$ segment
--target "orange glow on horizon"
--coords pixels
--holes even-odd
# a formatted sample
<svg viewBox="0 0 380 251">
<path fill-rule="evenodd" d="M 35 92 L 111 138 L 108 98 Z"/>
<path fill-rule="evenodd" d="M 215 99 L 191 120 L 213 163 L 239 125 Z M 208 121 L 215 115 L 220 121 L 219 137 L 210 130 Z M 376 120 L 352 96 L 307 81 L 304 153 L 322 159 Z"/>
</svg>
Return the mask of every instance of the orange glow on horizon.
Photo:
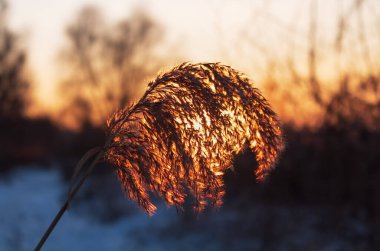
<svg viewBox="0 0 380 251">
<path fill-rule="evenodd" d="M 278 112 L 282 119 L 301 124 L 314 124 L 322 115 L 307 93 L 307 79 L 309 75 L 308 61 L 310 42 L 311 3 L 316 2 L 316 32 L 315 36 L 316 52 L 316 74 L 320 82 L 323 94 L 327 97 L 337 90 L 344 75 L 349 75 L 353 78 L 378 73 L 377 69 L 380 62 L 380 44 L 377 28 L 379 10 L 376 0 L 365 1 L 355 9 L 355 1 L 347 0 L 331 3 L 322 1 L 309 1 L 293 0 L 289 2 L 275 1 L 270 3 L 247 1 L 227 1 L 223 3 L 198 1 L 176 1 L 164 0 L 159 2 L 149 0 L 143 4 L 139 1 L 119 2 L 103 2 L 95 0 L 85 1 L 64 1 L 56 3 L 46 0 L 32 2 L 24 0 L 9 1 L 9 22 L 11 27 L 26 34 L 24 43 L 28 49 L 30 69 L 36 73 L 35 90 L 27 115 L 33 117 L 50 116 L 60 123 L 72 128 L 77 127 L 76 121 L 64 121 L 60 115 L 65 106 L 58 88 L 64 76 L 57 62 L 57 56 L 66 43 L 65 28 L 84 4 L 93 4 L 103 10 L 106 21 L 113 24 L 131 15 L 135 5 L 145 10 L 161 24 L 167 39 L 160 45 L 157 53 L 164 57 L 162 68 L 187 60 L 194 62 L 222 62 L 243 70 L 261 88 Z M 292 97 L 297 99 L 298 104 L 286 104 Z M 40 9 L 50 9 L 45 15 L 38 15 Z M 345 30 L 339 33 L 339 24 L 344 21 Z M 301 83 L 295 84 L 295 75 L 300 75 Z M 275 82 L 277 89 L 267 87 L 271 82 Z M 226 16 L 233 18 L 222 18 Z"/>
</svg>

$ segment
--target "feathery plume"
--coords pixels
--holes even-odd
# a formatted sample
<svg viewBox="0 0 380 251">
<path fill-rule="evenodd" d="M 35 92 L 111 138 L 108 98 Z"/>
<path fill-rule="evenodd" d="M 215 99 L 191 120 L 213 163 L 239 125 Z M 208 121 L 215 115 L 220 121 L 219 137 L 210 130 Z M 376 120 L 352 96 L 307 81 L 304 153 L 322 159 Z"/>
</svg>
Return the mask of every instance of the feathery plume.
<svg viewBox="0 0 380 251">
<path fill-rule="evenodd" d="M 263 180 L 274 165 L 283 145 L 282 133 L 276 116 L 265 99 L 246 76 L 227 66 L 217 63 L 197 64 L 185 63 L 161 75 L 154 81 L 149 83 L 146 93 L 135 105 L 117 112 L 108 120 L 108 128 L 111 139 L 105 151 L 106 159 L 118 167 L 117 174 L 123 188 L 130 198 L 134 200 L 151 215 L 156 209 L 149 196 L 153 191 L 159 194 L 168 204 L 181 208 L 187 195 L 190 194 L 194 199 L 194 209 L 199 212 L 208 205 L 217 206 L 221 205 L 224 193 L 223 174 L 232 164 L 233 157 L 246 147 L 255 152 L 258 167 L 255 173 L 258 180 Z"/>
<path fill-rule="evenodd" d="M 224 195 L 223 174 L 232 164 L 234 156 L 248 147 L 255 152 L 258 167 L 255 173 L 258 180 L 263 180 L 274 165 L 283 147 L 282 133 L 276 116 L 265 99 L 244 75 L 225 65 L 211 63 L 207 64 L 195 64 L 185 63 L 161 75 L 148 85 L 148 89 L 137 104 L 115 113 L 107 122 L 109 133 L 104 147 L 91 149 L 82 157 L 74 171 L 67 199 L 35 247 L 36 251 L 40 250 L 69 206 L 73 198 L 103 156 L 117 167 L 117 174 L 125 192 L 152 216 L 156 208 L 149 197 L 152 192 L 156 192 L 169 204 L 181 208 L 187 195 L 191 194 L 195 201 L 194 207 L 197 212 L 202 211 L 207 205 L 220 206 Z"/>
</svg>

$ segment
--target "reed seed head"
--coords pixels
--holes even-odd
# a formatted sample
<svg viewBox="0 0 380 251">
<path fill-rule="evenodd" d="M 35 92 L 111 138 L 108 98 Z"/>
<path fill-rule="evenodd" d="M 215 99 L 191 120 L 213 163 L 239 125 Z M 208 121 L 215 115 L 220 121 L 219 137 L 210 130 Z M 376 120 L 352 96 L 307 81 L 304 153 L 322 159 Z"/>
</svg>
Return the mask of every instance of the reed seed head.
<svg viewBox="0 0 380 251">
<path fill-rule="evenodd" d="M 254 172 L 258 180 L 263 180 L 274 165 L 283 147 L 283 141 L 279 121 L 266 100 L 247 77 L 228 66 L 217 63 L 194 64 L 184 63 L 161 75 L 149 84 L 145 94 L 136 104 L 115 113 L 108 121 L 108 129 L 112 140 L 106 151 L 106 159 L 118 167 L 117 174 L 122 186 L 126 193 L 151 215 L 156 209 L 150 198 L 151 193 L 155 192 L 169 204 L 181 208 L 187 195 L 194 198 L 194 209 L 200 213 L 208 205 L 220 207 L 224 193 L 223 173 L 232 166 L 233 158 L 247 147 L 255 153 L 258 167 Z"/>
</svg>

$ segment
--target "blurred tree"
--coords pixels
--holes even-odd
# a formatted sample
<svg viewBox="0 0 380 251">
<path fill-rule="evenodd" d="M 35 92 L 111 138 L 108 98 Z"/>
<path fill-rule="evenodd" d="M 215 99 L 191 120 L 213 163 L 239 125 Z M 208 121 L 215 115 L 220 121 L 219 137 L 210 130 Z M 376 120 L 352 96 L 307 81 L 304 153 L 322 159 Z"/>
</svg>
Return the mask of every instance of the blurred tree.
<svg viewBox="0 0 380 251">
<path fill-rule="evenodd" d="M 7 10 L 7 4 L 4 0 L 0 0 L 0 117 L 15 118 L 20 117 L 25 109 L 27 97 L 27 92 L 29 89 L 30 83 L 24 78 L 23 72 L 25 67 L 26 55 L 23 49 L 19 45 L 18 36 L 9 29 L 6 22 Z"/>
<path fill-rule="evenodd" d="M 161 27 L 145 13 L 139 10 L 135 11 L 133 15 L 113 26 L 107 25 L 98 9 L 94 7 L 84 7 L 73 22 L 69 25 L 66 31 L 68 41 L 68 45 L 62 52 L 63 63 L 68 71 L 65 75 L 65 79 L 60 88 L 65 98 L 66 108 L 63 114 L 71 118 L 73 123 L 92 123 L 98 125 L 102 124 L 111 113 L 118 108 L 126 106 L 138 93 L 142 83 L 145 79 L 156 74 L 159 67 L 158 58 L 153 56 L 153 51 L 162 38 L 163 33 Z"/>
</svg>

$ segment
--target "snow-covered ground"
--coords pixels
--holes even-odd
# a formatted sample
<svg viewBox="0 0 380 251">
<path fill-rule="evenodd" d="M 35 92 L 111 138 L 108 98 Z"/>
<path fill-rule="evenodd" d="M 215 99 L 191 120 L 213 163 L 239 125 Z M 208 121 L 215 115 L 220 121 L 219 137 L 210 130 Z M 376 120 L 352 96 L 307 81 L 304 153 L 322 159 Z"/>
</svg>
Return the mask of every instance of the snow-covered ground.
<svg viewBox="0 0 380 251">
<path fill-rule="evenodd" d="M 108 222 L 96 219 L 96 215 L 90 215 L 92 202 L 85 206 L 86 201 L 74 201 L 74 203 L 82 204 L 85 209 L 81 211 L 79 205 L 66 213 L 44 246 L 44 250 L 172 250 L 312 250 L 335 251 L 366 250 L 366 238 L 368 234 L 368 228 L 363 222 L 349 218 L 337 219 L 336 215 L 329 209 L 257 204 L 253 207 L 226 206 L 220 210 L 214 210 L 200 216 L 195 220 L 188 220 L 174 209 L 169 209 L 162 205 L 154 217 L 148 217 L 145 213 L 140 211 L 127 214 L 116 220 Z M 10 175 L 0 177 L 0 250 L 32 250 L 58 210 L 67 192 L 67 187 L 60 177 L 59 172 L 53 169 L 37 169 L 30 168 L 17 170 Z"/>
</svg>

